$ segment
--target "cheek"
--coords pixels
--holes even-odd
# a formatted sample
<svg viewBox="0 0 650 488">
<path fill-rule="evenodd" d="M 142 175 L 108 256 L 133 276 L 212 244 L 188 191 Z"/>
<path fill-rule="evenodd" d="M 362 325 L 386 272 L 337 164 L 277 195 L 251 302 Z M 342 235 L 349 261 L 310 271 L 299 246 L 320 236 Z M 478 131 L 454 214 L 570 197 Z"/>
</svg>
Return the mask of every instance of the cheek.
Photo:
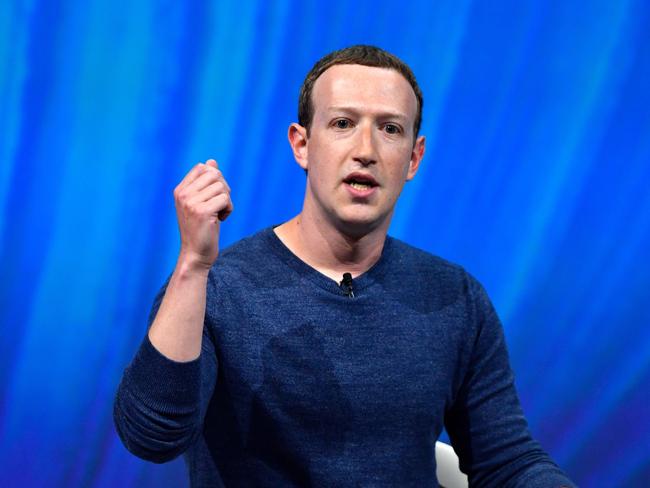
<svg viewBox="0 0 650 488">
<path fill-rule="evenodd" d="M 327 187 L 331 187 L 336 177 L 335 170 L 329 162 L 321 157 L 310 161 L 308 168 L 308 173 L 311 185 L 314 190 L 318 191 Z"/>
<path fill-rule="evenodd" d="M 393 152 L 391 160 L 393 163 L 391 166 L 392 170 L 391 172 L 395 179 L 399 179 L 405 181 L 408 175 L 410 168 L 410 164 L 412 153 L 410 147 L 407 149 L 401 148 Z"/>
</svg>

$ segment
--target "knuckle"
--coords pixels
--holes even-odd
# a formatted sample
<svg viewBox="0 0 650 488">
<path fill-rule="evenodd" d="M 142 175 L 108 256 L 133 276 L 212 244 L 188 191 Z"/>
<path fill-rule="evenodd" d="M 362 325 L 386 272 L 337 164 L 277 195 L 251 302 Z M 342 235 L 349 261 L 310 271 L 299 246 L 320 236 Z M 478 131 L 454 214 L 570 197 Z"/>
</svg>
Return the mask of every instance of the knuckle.
<svg viewBox="0 0 650 488">
<path fill-rule="evenodd" d="M 188 204 L 186 208 L 187 208 L 189 214 L 192 216 L 196 217 L 201 216 L 201 207 L 195 204 Z"/>
<path fill-rule="evenodd" d="M 215 209 L 220 211 L 220 210 L 224 209 L 227 205 L 227 196 L 224 194 L 220 194 L 215 198 L 214 203 Z"/>
<path fill-rule="evenodd" d="M 185 203 L 188 199 L 188 194 L 187 190 L 183 189 L 182 189 L 178 191 L 177 198 L 181 203 Z"/>
</svg>

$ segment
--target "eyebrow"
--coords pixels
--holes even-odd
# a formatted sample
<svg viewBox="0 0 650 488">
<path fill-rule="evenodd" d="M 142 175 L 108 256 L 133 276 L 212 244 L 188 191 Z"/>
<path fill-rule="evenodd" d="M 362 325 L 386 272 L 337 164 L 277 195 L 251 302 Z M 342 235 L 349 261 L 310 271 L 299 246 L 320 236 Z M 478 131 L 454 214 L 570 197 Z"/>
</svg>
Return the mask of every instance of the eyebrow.
<svg viewBox="0 0 650 488">
<path fill-rule="evenodd" d="M 397 119 L 403 121 L 408 121 L 408 117 L 406 115 L 399 112 L 385 111 L 381 111 L 376 114 L 377 118 L 386 119 Z M 341 112 L 353 115 L 359 115 L 360 112 L 361 111 L 353 107 L 339 106 L 332 106 L 327 109 L 327 112 Z"/>
</svg>

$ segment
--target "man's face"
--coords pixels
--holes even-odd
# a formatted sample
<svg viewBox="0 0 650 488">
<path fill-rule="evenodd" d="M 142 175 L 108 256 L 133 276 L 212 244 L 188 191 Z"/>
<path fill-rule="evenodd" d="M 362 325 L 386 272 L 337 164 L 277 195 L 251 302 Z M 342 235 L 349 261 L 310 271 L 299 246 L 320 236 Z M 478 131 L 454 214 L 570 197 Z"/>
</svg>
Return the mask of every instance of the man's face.
<svg viewBox="0 0 650 488">
<path fill-rule="evenodd" d="M 305 204 L 318 218 L 326 219 L 336 227 L 351 235 L 362 235 L 380 226 L 388 227 L 395 204 L 405 182 L 413 178 L 424 152 L 424 138 L 420 137 L 414 142 L 414 123 L 417 111 L 417 101 L 412 88 L 406 79 L 395 70 L 357 65 L 335 65 L 324 72 L 315 82 L 312 94 L 314 115 L 308 139 L 303 128 L 295 124 L 290 128 L 289 135 L 298 163 L 308 171 Z"/>
</svg>

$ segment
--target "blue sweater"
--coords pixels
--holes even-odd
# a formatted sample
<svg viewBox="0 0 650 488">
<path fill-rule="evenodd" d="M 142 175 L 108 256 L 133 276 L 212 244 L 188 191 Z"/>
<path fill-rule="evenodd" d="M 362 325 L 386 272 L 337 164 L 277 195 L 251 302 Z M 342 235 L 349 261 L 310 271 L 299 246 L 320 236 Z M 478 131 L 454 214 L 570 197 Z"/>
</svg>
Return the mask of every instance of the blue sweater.
<svg viewBox="0 0 650 488">
<path fill-rule="evenodd" d="M 461 268 L 388 236 L 379 262 L 352 282 L 354 296 L 292 254 L 269 228 L 224 250 L 209 274 L 206 313 L 201 356 L 183 364 L 166 358 L 145 338 L 131 365 L 126 369 L 116 397 L 114 415 L 117 430 L 126 447 L 136 455 L 154 462 L 166 462 L 184 453 L 192 486 L 436 486 L 434 444 L 444 424 L 473 486 L 509 486 L 542 487 L 573 486 L 529 434 L 514 387 L 502 327 L 482 286 Z M 155 301 L 150 320 L 154 317 L 164 293 L 164 287 Z"/>
</svg>

